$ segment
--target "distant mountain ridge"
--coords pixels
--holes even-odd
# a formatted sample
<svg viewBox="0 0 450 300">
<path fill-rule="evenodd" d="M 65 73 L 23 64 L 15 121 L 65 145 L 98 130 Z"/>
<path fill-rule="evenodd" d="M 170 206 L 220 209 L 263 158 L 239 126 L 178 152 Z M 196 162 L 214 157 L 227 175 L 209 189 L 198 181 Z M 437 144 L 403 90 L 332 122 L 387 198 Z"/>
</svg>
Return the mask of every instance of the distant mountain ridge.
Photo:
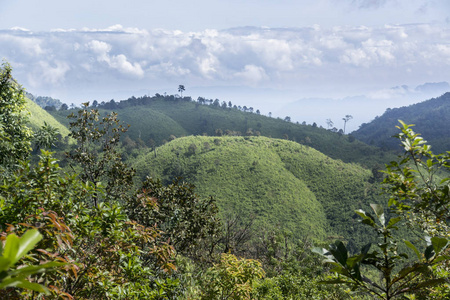
<svg viewBox="0 0 450 300">
<path fill-rule="evenodd" d="M 130 126 L 127 136 L 136 142 L 143 143 L 150 147 L 158 146 L 177 137 L 192 135 L 206 135 L 211 136 L 232 135 L 251 136 L 257 135 L 294 141 L 314 148 L 328 156 L 335 159 L 340 159 L 346 162 L 358 162 L 367 166 L 373 166 L 373 162 L 382 164 L 385 160 L 384 155 L 375 147 L 371 147 L 347 135 L 338 134 L 316 126 L 298 124 L 279 118 L 268 117 L 258 114 L 258 110 L 252 108 L 229 106 L 229 103 L 214 101 L 211 105 L 206 98 L 194 101 L 189 97 L 179 98 L 172 96 L 157 95 L 152 97 L 146 96 L 137 98 L 133 97 L 127 100 L 116 102 L 109 102 L 97 107 L 102 112 L 116 111 L 121 121 Z M 68 126 L 67 116 L 73 110 L 51 112 L 52 115 L 62 123 Z"/>
<path fill-rule="evenodd" d="M 390 138 L 399 131 L 394 127 L 399 125 L 398 119 L 408 124 L 415 124 L 414 131 L 421 134 L 433 147 L 433 151 L 441 153 L 450 150 L 450 91 L 439 97 L 434 98 L 415 104 L 405 107 L 387 109 L 385 113 L 371 122 L 366 124 L 362 124 L 358 130 L 352 133 L 356 138 L 369 144 L 388 149 L 400 149 L 398 140 Z"/>
</svg>

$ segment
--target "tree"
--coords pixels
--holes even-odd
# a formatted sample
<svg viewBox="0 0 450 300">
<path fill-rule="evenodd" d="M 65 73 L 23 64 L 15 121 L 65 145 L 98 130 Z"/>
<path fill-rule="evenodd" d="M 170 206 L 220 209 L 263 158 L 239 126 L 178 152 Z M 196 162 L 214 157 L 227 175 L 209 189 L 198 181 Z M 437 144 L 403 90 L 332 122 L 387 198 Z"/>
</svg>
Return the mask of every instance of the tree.
<svg viewBox="0 0 450 300">
<path fill-rule="evenodd" d="M 331 119 L 327 119 L 326 121 L 328 128 L 329 129 L 333 127 L 334 123 Z"/>
<path fill-rule="evenodd" d="M 287 116 L 284 118 L 284 121 L 289 122 L 291 122 L 291 117 Z"/>
<path fill-rule="evenodd" d="M 188 148 L 188 152 L 193 155 L 195 154 L 197 150 L 197 146 L 193 143 L 191 143 Z"/>
<path fill-rule="evenodd" d="M 61 111 L 65 111 L 68 110 L 69 107 L 68 106 L 66 103 L 63 103 L 60 108 L 59 110 Z"/>
<path fill-rule="evenodd" d="M 217 216 L 217 208 L 214 198 L 201 199 L 194 192 L 194 186 L 180 180 L 176 180 L 167 186 L 163 186 L 160 181 L 148 177 L 143 184 L 140 194 L 127 203 L 127 208 L 130 218 L 146 226 L 152 226 L 156 223 L 158 227 L 163 231 L 163 240 L 168 241 L 176 249 L 178 253 L 186 253 L 197 246 L 202 239 L 216 235 L 219 226 L 219 222 Z"/>
<path fill-rule="evenodd" d="M 401 126 L 397 126 L 401 131 L 396 137 L 400 140 L 405 152 L 400 158 L 398 162 L 391 162 L 387 167 L 386 173 L 387 175 L 383 183 L 389 184 L 385 190 L 390 196 L 389 204 L 392 205 L 396 212 L 407 218 L 410 222 L 418 224 L 425 232 L 431 236 L 443 234 L 450 238 L 449 222 L 450 220 L 450 197 L 449 188 L 450 178 L 441 179 L 436 176 L 441 169 L 450 170 L 450 153 L 435 154 L 430 150 L 431 146 L 427 145 L 425 140 L 411 129 L 415 125 L 408 125 L 401 121 Z"/>
<path fill-rule="evenodd" d="M 117 114 L 113 112 L 101 118 L 97 109 L 88 109 L 90 103 L 83 103 L 83 108 L 78 111 L 77 115 L 71 113 L 68 117 L 75 120 L 70 123 L 71 137 L 77 140 L 77 148 L 67 153 L 68 158 L 81 166 L 80 176 L 82 180 L 92 182 L 95 186 L 102 185 L 107 189 L 107 198 L 116 200 L 125 199 L 129 196 L 129 192 L 132 187 L 132 179 L 135 173 L 133 169 L 128 167 L 122 160 L 117 148 L 119 146 L 120 134 L 127 131 L 127 127 L 123 126 L 118 119 Z M 93 203 L 96 207 L 99 201 L 94 194 Z"/>
<path fill-rule="evenodd" d="M 44 125 L 34 133 L 34 138 L 33 136 L 34 143 L 36 147 L 36 151 L 42 148 L 51 150 L 52 147 L 55 147 L 61 135 L 60 136 L 58 128 L 53 127 L 44 121 Z"/>
<path fill-rule="evenodd" d="M 342 242 L 338 241 L 330 246 L 328 250 L 316 248 L 314 251 L 325 257 L 327 262 L 335 266 L 333 270 L 339 277 L 325 283 L 346 284 L 356 290 L 363 291 L 382 299 L 394 299 L 409 295 L 420 295 L 430 299 L 447 299 L 450 295 L 448 280 L 450 273 L 448 266 L 450 258 L 450 250 L 449 209 L 450 201 L 449 186 L 450 178 L 436 180 L 435 176 L 439 169 L 450 169 L 450 153 L 435 155 L 430 150 L 430 146 L 417 134 L 410 128 L 414 125 L 407 125 L 401 121 L 400 133 L 396 136 L 401 142 L 405 151 L 398 161 L 393 161 L 386 167 L 384 183 L 384 191 L 390 195 L 388 204 L 391 212 L 398 215 L 389 219 L 380 205 L 371 204 L 376 217 L 361 210 L 355 212 L 362 217 L 362 223 L 373 228 L 381 238 L 376 250 L 369 252 L 371 244 L 364 246 L 359 254 L 349 256 L 347 249 Z M 417 258 L 415 261 L 408 260 L 408 255 L 399 251 L 398 242 L 392 232 L 397 229 L 396 224 L 403 220 L 415 229 L 418 225 L 425 234 L 426 248 L 422 254 L 410 241 L 404 241 L 405 245 L 410 248 Z M 382 282 L 378 282 L 363 273 L 362 265 L 370 265 L 381 273 Z"/>
<path fill-rule="evenodd" d="M 24 160 L 28 157 L 31 146 L 32 131 L 25 125 L 28 121 L 26 108 L 26 102 L 24 94 L 24 89 L 12 78 L 12 69 L 8 63 L 4 62 L 0 68 L 0 173 L 5 172 L 5 169 L 11 169 L 19 160 Z"/>
<path fill-rule="evenodd" d="M 220 300 L 231 299 L 236 300 L 247 299 L 251 299 L 251 294 L 253 290 L 253 283 L 258 279 L 262 278 L 265 273 L 261 265 L 261 263 L 255 260 L 242 258 L 240 259 L 231 254 L 222 253 L 219 263 L 208 269 L 205 277 L 205 281 L 202 285 L 202 295 L 201 299 L 216 299 Z"/>
<path fill-rule="evenodd" d="M 343 134 L 345 134 L 346 124 L 349 120 L 353 119 L 354 118 L 350 115 L 346 115 L 342 120 L 344 121 L 344 125 Z"/>
<path fill-rule="evenodd" d="M 361 210 L 355 212 L 362 217 L 362 223 L 373 228 L 380 238 L 380 242 L 376 244 L 377 250 L 370 251 L 371 243 L 363 246 L 360 253 L 350 256 L 344 244 L 340 240 L 330 245 L 328 249 L 315 248 L 312 250 L 325 258 L 324 262 L 332 264 L 334 268 L 330 271 L 337 273 L 338 277 L 321 283 L 336 284 L 346 284 L 354 290 L 386 300 L 394 299 L 413 294 L 428 287 L 442 284 L 447 281 L 443 278 L 427 278 L 429 267 L 441 264 L 450 258 L 450 256 L 444 254 L 445 250 L 450 243 L 446 238 L 432 237 L 422 255 L 411 242 L 405 241 L 406 246 L 412 249 L 417 256 L 417 260 L 412 263 L 406 264 L 408 257 L 406 253 L 399 252 L 398 243 L 391 232 L 397 229 L 396 224 L 403 218 L 397 217 L 388 220 L 381 205 L 370 204 L 377 218 Z M 361 267 L 363 265 L 370 266 L 381 274 L 381 283 L 362 273 L 369 272 Z"/>
<path fill-rule="evenodd" d="M 181 94 L 181 97 L 183 97 L 183 93 L 185 90 L 185 86 L 183 85 L 179 85 L 178 88 L 178 92 L 182 93 Z"/>
</svg>

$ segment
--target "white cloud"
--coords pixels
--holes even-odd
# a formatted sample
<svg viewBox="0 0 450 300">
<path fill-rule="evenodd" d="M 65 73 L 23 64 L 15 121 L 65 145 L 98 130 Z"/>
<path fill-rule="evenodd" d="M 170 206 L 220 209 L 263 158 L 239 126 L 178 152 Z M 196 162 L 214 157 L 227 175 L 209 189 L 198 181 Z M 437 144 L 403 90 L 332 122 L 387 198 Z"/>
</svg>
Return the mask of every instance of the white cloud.
<svg viewBox="0 0 450 300">
<path fill-rule="evenodd" d="M 450 66 L 450 47 L 445 41 L 450 40 L 450 28 L 435 24 L 412 24 L 375 27 L 366 26 L 325 28 L 318 26 L 299 28 L 269 28 L 247 27 L 224 30 L 209 30 L 194 32 L 158 29 L 150 31 L 116 25 L 104 29 L 60 30 L 49 32 L 34 32 L 15 29 L 0 31 L 0 56 L 14 63 L 15 73 L 25 86 L 29 85 L 45 87 L 62 84 L 66 87 L 81 85 L 86 88 L 115 87 L 119 81 L 124 88 L 146 87 L 150 84 L 166 85 L 181 80 L 188 85 L 240 85 L 272 87 L 322 89 L 326 84 L 345 85 L 385 85 L 388 81 L 395 85 L 411 82 L 415 84 L 431 81 L 444 81 L 449 79 L 438 77 L 447 74 Z"/>
<path fill-rule="evenodd" d="M 255 85 L 261 81 L 269 79 L 268 78 L 265 71 L 262 67 L 253 65 L 246 65 L 242 71 L 238 72 L 234 75 L 239 79 L 241 79 L 251 85 Z"/>
</svg>

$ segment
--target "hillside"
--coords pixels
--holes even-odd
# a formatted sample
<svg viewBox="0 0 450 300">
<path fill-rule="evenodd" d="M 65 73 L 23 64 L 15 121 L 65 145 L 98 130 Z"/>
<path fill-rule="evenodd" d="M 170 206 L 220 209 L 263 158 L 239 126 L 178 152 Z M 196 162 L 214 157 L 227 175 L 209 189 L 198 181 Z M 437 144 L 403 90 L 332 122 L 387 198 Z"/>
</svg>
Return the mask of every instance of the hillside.
<svg viewBox="0 0 450 300">
<path fill-rule="evenodd" d="M 163 96 L 157 95 L 153 97 L 132 98 L 116 103 L 109 102 L 99 106 L 100 111 L 107 112 L 113 110 L 118 112 L 120 121 L 131 125 L 127 134 L 133 141 L 141 141 L 149 146 L 161 145 L 175 137 L 194 135 L 218 136 L 222 135 L 263 136 L 294 141 L 314 148 L 332 158 L 342 160 L 346 162 L 357 162 L 363 165 L 370 166 L 383 163 L 390 160 L 389 154 L 382 152 L 376 147 L 371 147 L 355 139 L 351 136 L 342 135 L 313 125 L 302 125 L 279 119 L 261 115 L 253 112 L 253 107 L 244 111 L 234 106 L 220 105 L 218 100 L 208 106 L 208 100 L 192 101 L 190 97 L 178 98 L 171 96 Z M 51 112 L 61 123 L 68 125 L 67 116 L 72 110 Z"/>
<path fill-rule="evenodd" d="M 240 214 L 244 219 L 253 218 L 256 228 L 272 229 L 278 227 L 291 231 L 294 236 L 299 237 L 307 236 L 320 240 L 326 236 L 338 233 L 358 244 L 363 234 L 361 226 L 354 226 L 354 210 L 378 201 L 373 185 L 369 183 L 372 173 L 356 164 L 348 164 L 341 161 L 332 159 L 312 148 L 288 141 L 263 137 L 217 137 L 192 136 L 176 139 L 137 158 L 134 165 L 140 177 L 150 176 L 160 178 L 166 183 L 179 176 L 196 185 L 198 194 L 204 197 L 211 195 L 216 196 L 222 219 L 231 214 Z"/>
<path fill-rule="evenodd" d="M 30 113 L 29 118 L 29 124 L 33 131 L 38 129 L 43 126 L 45 122 L 51 126 L 57 128 L 62 136 L 63 137 L 68 136 L 69 132 L 68 128 L 55 119 L 55 118 L 42 108 L 39 105 L 27 98 L 27 108 Z"/>
<path fill-rule="evenodd" d="M 450 93 L 446 93 L 437 98 L 433 98 L 426 101 L 405 107 L 389 109 L 381 116 L 369 123 L 361 125 L 359 129 L 353 133 L 355 137 L 369 144 L 388 149 L 400 150 L 398 140 L 390 138 L 399 131 L 394 127 L 399 125 L 398 120 L 401 120 L 408 124 L 415 124 L 414 131 L 421 133 L 425 140 L 433 146 L 433 151 L 439 153 L 450 150 Z"/>
</svg>

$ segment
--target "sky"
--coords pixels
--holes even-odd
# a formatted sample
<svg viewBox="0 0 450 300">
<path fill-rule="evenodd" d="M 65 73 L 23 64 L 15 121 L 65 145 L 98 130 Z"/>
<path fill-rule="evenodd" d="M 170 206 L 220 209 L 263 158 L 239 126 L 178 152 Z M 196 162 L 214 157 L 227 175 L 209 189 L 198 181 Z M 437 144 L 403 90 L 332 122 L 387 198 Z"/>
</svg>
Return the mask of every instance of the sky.
<svg viewBox="0 0 450 300">
<path fill-rule="evenodd" d="M 388 107 L 396 107 L 424 100 L 445 91 L 445 82 L 450 82 L 450 0 L 318 0 L 314 1 L 288 0 L 182 0 L 151 1 L 147 0 L 103 1 L 0 0 L 0 57 L 5 59 L 12 65 L 15 77 L 30 93 L 58 98 L 67 103 L 78 103 L 95 99 L 101 101 L 125 99 L 132 95 L 162 93 L 175 94 L 179 84 L 185 84 L 187 94 L 195 99 L 199 96 L 223 100 L 260 109 L 263 114 L 270 112 L 281 117 L 290 113 L 295 121 L 324 124 L 326 117 L 339 120 L 345 111 L 354 115 L 350 130 L 382 113 Z M 427 83 L 442 83 L 435 86 L 429 84 L 422 88 Z"/>
</svg>

